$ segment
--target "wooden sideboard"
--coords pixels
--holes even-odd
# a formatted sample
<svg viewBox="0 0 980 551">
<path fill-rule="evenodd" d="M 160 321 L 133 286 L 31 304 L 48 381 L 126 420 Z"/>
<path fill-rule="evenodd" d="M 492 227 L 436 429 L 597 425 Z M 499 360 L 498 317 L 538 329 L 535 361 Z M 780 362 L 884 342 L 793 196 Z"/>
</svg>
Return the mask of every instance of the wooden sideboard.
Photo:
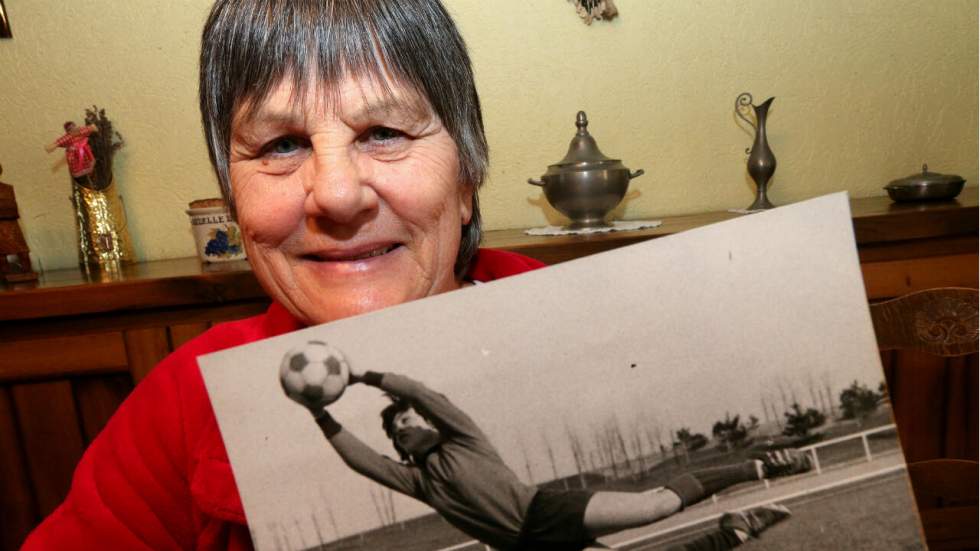
<svg viewBox="0 0 980 551">
<path fill-rule="evenodd" d="M 904 204 L 893 203 L 888 197 L 875 197 L 850 200 L 855 234 L 869 299 L 874 300 L 893 297 L 916 290 L 946 285 L 977 286 L 977 188 L 966 188 L 956 201 L 936 203 Z M 618 233 L 594 234 L 586 237 L 574 236 L 532 237 L 518 229 L 487 232 L 483 246 L 512 250 L 552 264 L 742 216 L 730 211 L 664 217 L 660 226 L 652 229 Z"/>
<path fill-rule="evenodd" d="M 75 465 L 88 444 L 139 380 L 170 351 L 215 323 L 262 312 L 269 302 L 245 262 L 204 266 L 195 258 L 138 263 L 113 274 L 84 273 L 77 269 L 48 271 L 39 282 L 0 289 L 0 549 L 17 549 L 27 532 L 64 498 Z M 978 189 L 968 187 L 955 202 L 895 205 L 886 197 L 851 200 L 855 233 L 869 300 L 879 300 L 934 286 L 978 286 Z M 943 456 L 977 458 L 976 357 L 946 361 L 889 353 L 883 356 L 897 417 L 908 416 L 910 428 L 901 431 L 909 460 Z M 485 234 L 484 246 L 513 250 L 551 264 L 737 217 L 727 212 L 664 217 L 662 226 L 649 230 L 571 237 L 528 237 L 520 230 L 491 231 Z M 901 364 L 927 365 L 923 375 L 905 373 Z"/>
</svg>

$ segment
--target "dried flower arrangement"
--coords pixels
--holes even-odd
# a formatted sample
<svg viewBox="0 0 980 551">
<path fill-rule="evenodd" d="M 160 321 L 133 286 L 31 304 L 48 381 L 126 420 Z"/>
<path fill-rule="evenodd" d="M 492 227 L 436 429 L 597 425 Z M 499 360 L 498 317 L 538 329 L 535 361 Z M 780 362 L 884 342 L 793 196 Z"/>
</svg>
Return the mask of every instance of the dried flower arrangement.
<svg viewBox="0 0 980 551">
<path fill-rule="evenodd" d="M 72 196 L 79 233 L 79 262 L 87 269 L 93 267 L 106 270 L 106 273 L 117 273 L 120 264 L 134 261 L 134 254 L 123 203 L 115 188 L 113 173 L 113 162 L 115 154 L 124 144 L 122 136 L 114 130 L 112 123 L 103 110 L 94 105 L 85 110 L 85 126 L 79 129 L 69 122 L 64 125 L 68 133 L 46 149 L 51 151 L 53 146 L 63 146 L 61 142 L 68 144 L 81 137 L 88 155 L 88 162 L 83 158 L 76 170 L 72 170 Z M 72 163 L 72 151 L 68 150 L 70 170 Z"/>
<path fill-rule="evenodd" d="M 618 15 L 618 11 L 613 0 L 568 0 L 574 4 L 579 15 L 587 25 L 591 25 L 593 20 L 610 20 Z"/>
<path fill-rule="evenodd" d="M 92 152 L 96 160 L 94 169 L 89 180 L 94 190 L 103 190 L 109 187 L 113 181 L 112 164 L 114 155 L 124 144 L 122 136 L 117 132 L 113 130 L 112 124 L 103 110 L 94 105 L 90 109 L 86 107 L 85 125 L 95 125 L 99 131 L 88 137 Z"/>
</svg>

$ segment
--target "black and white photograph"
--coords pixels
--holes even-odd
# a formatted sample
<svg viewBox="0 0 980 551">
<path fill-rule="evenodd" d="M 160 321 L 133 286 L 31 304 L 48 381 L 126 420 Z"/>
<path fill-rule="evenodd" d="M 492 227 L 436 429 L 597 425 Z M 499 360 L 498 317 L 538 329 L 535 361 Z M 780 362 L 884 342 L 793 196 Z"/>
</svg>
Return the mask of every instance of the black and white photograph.
<svg viewBox="0 0 980 551">
<path fill-rule="evenodd" d="M 649 549 L 922 548 L 916 511 L 893 421 L 859 268 L 845 194 L 836 194 L 598 255 L 516 277 L 297 332 L 199 359 L 257 549 L 331 549 Z"/>
</svg>

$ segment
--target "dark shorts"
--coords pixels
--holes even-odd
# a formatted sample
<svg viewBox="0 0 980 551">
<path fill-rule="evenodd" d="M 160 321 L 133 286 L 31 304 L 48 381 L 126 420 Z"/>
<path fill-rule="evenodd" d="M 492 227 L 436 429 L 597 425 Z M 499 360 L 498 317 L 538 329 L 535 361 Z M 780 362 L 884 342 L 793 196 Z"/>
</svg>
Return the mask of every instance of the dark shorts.
<svg viewBox="0 0 980 551">
<path fill-rule="evenodd" d="M 594 538 L 587 533 L 584 526 L 584 515 L 587 504 L 594 494 L 591 490 L 539 490 L 535 495 L 529 507 L 515 551 L 577 551 L 595 544 Z"/>
</svg>

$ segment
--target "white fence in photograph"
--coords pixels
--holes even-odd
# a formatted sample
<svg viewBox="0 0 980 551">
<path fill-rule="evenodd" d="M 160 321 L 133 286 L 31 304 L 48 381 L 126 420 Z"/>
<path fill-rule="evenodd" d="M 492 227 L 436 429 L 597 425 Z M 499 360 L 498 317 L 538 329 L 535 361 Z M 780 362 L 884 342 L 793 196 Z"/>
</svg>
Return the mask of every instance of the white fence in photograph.
<svg viewBox="0 0 980 551">
<path fill-rule="evenodd" d="M 806 451 L 810 453 L 816 473 L 821 475 L 822 471 L 818 450 L 824 448 L 859 438 L 861 439 L 864 450 L 865 458 L 868 462 L 872 461 L 874 457 L 870 446 L 868 437 L 871 435 L 885 432 L 896 431 L 896 425 L 892 424 L 888 424 L 883 426 L 853 434 L 848 435 L 800 448 L 801 451 Z"/>
</svg>

